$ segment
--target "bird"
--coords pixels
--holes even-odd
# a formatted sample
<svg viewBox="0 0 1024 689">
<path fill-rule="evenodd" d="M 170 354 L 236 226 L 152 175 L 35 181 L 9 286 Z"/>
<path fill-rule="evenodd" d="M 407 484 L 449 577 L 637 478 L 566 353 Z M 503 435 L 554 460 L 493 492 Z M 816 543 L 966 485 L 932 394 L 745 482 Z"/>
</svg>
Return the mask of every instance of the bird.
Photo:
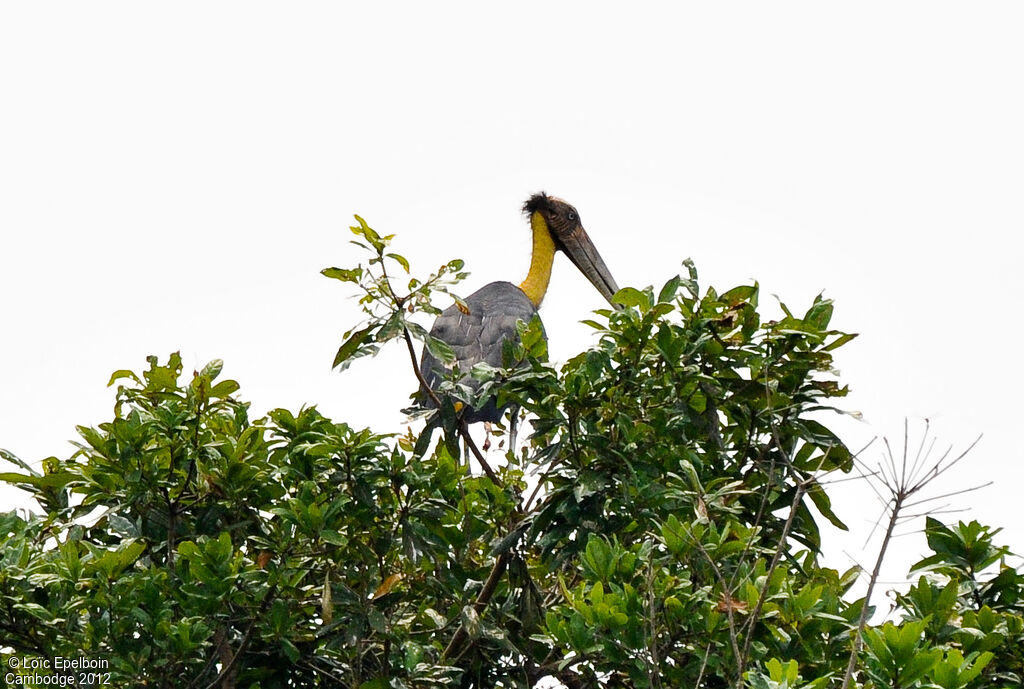
<svg viewBox="0 0 1024 689">
<path fill-rule="evenodd" d="M 532 229 L 532 254 L 528 275 L 519 285 L 504 281 L 491 282 L 464 299 L 464 305 L 454 304 L 437 316 L 429 335 L 448 344 L 455 353 L 455 360 L 447 366 L 433 356 L 425 347 L 419 363 L 424 382 L 435 392 L 453 367 L 458 368 L 461 383 L 476 391 L 481 384 L 468 375 L 475 364 L 483 362 L 497 368 L 501 366 L 504 340 L 517 341 L 517 321 L 530 322 L 537 314 L 547 292 L 555 255 L 559 250 L 568 257 L 610 304 L 619 287 L 586 232 L 576 208 L 562 199 L 540 192 L 530 196 L 522 208 Z M 500 421 L 509 404 L 498 407 L 495 397 L 491 398 L 477 408 L 461 408 L 460 413 L 467 423 Z M 420 399 L 433 407 L 433 401 L 421 385 Z"/>
</svg>

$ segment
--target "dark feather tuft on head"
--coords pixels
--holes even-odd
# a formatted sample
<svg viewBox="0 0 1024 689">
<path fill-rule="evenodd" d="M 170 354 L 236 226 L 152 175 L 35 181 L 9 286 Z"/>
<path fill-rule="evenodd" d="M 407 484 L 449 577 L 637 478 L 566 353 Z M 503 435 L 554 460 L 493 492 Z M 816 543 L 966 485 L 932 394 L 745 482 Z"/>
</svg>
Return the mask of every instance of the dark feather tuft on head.
<svg viewBox="0 0 1024 689">
<path fill-rule="evenodd" d="M 546 211 L 551 212 L 553 209 L 553 199 L 544 192 L 540 192 L 531 196 L 524 204 L 522 209 L 525 214 L 530 215 L 535 212 L 540 211 Z"/>
</svg>

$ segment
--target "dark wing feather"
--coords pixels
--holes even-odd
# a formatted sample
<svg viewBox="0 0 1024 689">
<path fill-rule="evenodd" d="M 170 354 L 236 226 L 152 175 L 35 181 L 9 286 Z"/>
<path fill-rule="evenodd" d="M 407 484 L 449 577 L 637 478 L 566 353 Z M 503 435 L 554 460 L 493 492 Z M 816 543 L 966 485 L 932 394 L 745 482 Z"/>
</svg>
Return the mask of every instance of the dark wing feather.
<svg viewBox="0 0 1024 689">
<path fill-rule="evenodd" d="M 466 315 L 454 305 L 445 310 L 435 321 L 430 334 L 450 345 L 455 353 L 456 363 L 462 375 L 460 382 L 476 389 L 480 385 L 468 375 L 475 364 L 483 362 L 495 367 L 502 366 L 502 342 L 507 339 L 513 340 L 517 337 L 516 324 L 519 320 L 529 322 L 538 312 L 520 287 L 508 282 L 494 282 L 485 286 L 464 300 L 470 312 Z M 436 389 L 449 371 L 425 349 L 420 364 L 425 379 L 432 389 Z M 499 421 L 505 409 L 498 409 L 492 398 L 480 409 L 468 410 L 464 417 L 468 422 Z M 421 391 L 421 398 L 426 398 L 425 391 Z"/>
</svg>

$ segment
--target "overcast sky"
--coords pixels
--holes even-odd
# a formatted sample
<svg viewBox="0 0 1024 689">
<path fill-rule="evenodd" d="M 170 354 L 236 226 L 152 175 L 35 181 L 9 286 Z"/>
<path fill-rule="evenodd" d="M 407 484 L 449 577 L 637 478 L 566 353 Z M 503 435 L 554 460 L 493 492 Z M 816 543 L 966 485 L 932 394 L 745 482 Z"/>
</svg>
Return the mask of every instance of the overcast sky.
<svg viewBox="0 0 1024 689">
<path fill-rule="evenodd" d="M 1024 553 L 1021 369 L 1020 236 L 1024 221 L 1024 7 L 1014 2 L 708 3 L 673 4 L 517 3 L 502 11 L 474 3 L 221 3 L 3 3 L 0 17 L 0 445 L 29 461 L 70 454 L 75 425 L 111 419 L 114 392 L 104 387 L 113 369 L 144 367 L 146 355 L 181 351 L 188 370 L 221 357 L 257 416 L 274 407 L 315 404 L 333 418 L 385 432 L 402 429 L 401 408 L 415 384 L 398 347 L 338 375 L 329 368 L 342 333 L 358 320 L 344 286 L 319 275 L 320 268 L 357 261 L 346 226 L 360 213 L 424 274 L 449 258 L 462 257 L 472 273 L 463 295 L 493 279 L 521 280 L 529 261 L 529 230 L 518 209 L 529 194 L 542 189 L 572 202 L 620 285 L 661 285 L 691 256 L 704 282 L 722 289 L 758 279 L 770 313 L 773 293 L 800 312 L 821 292 L 837 301 L 834 326 L 862 335 L 837 353 L 843 381 L 853 390 L 843 405 L 864 415 L 832 423 L 853 447 L 878 434 L 900 441 L 905 416 L 917 435 L 928 417 L 941 446 L 983 441 L 939 490 L 995 480 L 994 486 L 952 500 L 964 517 L 1006 528 L 998 540 Z M 594 343 L 590 330 L 578 323 L 603 300 L 566 259 L 560 257 L 542 313 L 557 362 Z M 846 486 L 838 508 L 856 532 L 829 552 L 837 568 L 857 557 L 879 509 L 864 486 Z M 919 535 L 901 538 L 888 579 L 898 580 L 924 544 Z M 3 507 L 24 504 L 14 491 L 0 488 Z"/>
</svg>

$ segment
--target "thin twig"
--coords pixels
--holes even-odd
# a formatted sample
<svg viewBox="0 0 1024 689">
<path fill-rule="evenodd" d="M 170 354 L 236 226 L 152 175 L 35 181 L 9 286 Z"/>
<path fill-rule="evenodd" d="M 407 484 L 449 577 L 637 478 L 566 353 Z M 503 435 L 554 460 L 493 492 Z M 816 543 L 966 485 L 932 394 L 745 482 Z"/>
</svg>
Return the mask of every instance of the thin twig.
<svg viewBox="0 0 1024 689">
<path fill-rule="evenodd" d="M 694 687 L 698 687 L 702 686 L 701 681 L 706 668 L 710 653 L 711 643 L 710 641 L 706 647 L 696 682 L 694 683 Z"/>
<path fill-rule="evenodd" d="M 877 582 L 883 560 L 896 525 L 896 519 L 902 504 L 903 495 L 896 495 L 889 523 L 872 572 L 853 639 L 853 644 L 843 681 L 842 689 L 848 689 L 854 672 L 862 643 L 862 635 L 865 628 L 870 607 L 870 602 L 874 587 Z"/>
<path fill-rule="evenodd" d="M 746 627 L 744 645 L 737 662 L 738 676 L 742 677 L 747 661 L 754 635 L 754 629 L 767 598 L 772 576 L 781 559 L 789 533 L 794 522 L 800 504 L 806 491 L 807 481 L 799 481 L 795 492 L 787 520 L 784 525 L 778 546 L 775 550 L 772 560 L 766 572 L 765 581 L 756 604 L 744 626 Z"/>
<path fill-rule="evenodd" d="M 648 678 L 653 688 L 658 689 L 662 686 L 660 670 L 660 664 L 657 646 L 657 635 L 655 607 L 653 557 L 648 562 L 646 577 L 648 614 L 649 618 L 649 629 L 647 633 L 648 652 L 644 662 L 648 665 Z"/>
<path fill-rule="evenodd" d="M 725 607 L 726 609 L 730 641 L 735 659 L 740 659 L 740 652 L 734 615 L 733 610 L 731 590 L 723 574 L 714 560 L 707 551 L 702 543 L 683 525 L 686 534 L 690 539 L 709 564 L 715 577 L 722 589 L 724 594 L 727 598 Z"/>
<path fill-rule="evenodd" d="M 478 615 L 483 612 L 497 588 L 499 582 L 507 567 L 510 552 L 506 551 L 498 556 L 485 583 L 472 607 Z M 457 650 L 461 653 L 463 645 L 468 635 L 465 624 L 461 624 L 442 653 L 442 659 L 450 659 Z"/>
<path fill-rule="evenodd" d="M 464 419 L 458 418 L 458 431 L 490 480 L 501 488 L 505 487 L 503 483 L 478 449 L 469 432 Z M 428 385 L 416 360 L 414 347 L 411 336 L 407 327 L 403 327 L 403 333 L 407 346 L 414 372 L 421 386 L 440 411 L 442 405 L 441 401 L 432 388 Z"/>
<path fill-rule="evenodd" d="M 990 486 L 994 484 L 994 480 L 989 482 L 971 487 L 927 498 L 924 498 L 915 502 L 905 504 L 905 507 L 913 507 L 924 503 L 942 499 L 981 489 L 982 488 Z"/>
</svg>

